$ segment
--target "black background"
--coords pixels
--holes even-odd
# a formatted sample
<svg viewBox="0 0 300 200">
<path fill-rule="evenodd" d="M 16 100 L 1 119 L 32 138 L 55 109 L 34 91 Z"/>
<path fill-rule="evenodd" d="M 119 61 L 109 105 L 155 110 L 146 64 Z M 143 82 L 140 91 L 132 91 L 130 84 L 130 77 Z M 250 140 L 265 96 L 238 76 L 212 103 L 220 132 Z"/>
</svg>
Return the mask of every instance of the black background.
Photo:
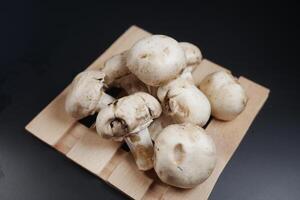
<svg viewBox="0 0 300 200">
<path fill-rule="evenodd" d="M 126 197 L 94 176 L 73 163 L 25 131 L 24 126 L 68 84 L 76 74 L 84 69 L 95 59 L 120 35 L 131 25 L 135 24 L 151 32 L 169 35 L 180 41 L 188 41 L 196 44 L 201 48 L 205 57 L 232 70 L 236 76 L 243 75 L 271 89 L 270 97 L 252 125 L 243 141 L 220 177 L 209 199 L 228 199 L 233 200 L 260 199 L 265 200 L 300 199 L 300 155 L 299 141 L 300 137 L 299 120 L 299 51 L 297 10 L 296 6 L 286 1 L 280 4 L 275 2 L 265 3 L 237 3 L 215 4 L 182 2 L 154 3 L 149 1 L 113 3 L 89 2 L 63 2 L 40 3 L 36 1 L 11 2 L 1 3 L 0 10 L 0 67 L 0 200 L 13 199 L 122 199 Z"/>
</svg>

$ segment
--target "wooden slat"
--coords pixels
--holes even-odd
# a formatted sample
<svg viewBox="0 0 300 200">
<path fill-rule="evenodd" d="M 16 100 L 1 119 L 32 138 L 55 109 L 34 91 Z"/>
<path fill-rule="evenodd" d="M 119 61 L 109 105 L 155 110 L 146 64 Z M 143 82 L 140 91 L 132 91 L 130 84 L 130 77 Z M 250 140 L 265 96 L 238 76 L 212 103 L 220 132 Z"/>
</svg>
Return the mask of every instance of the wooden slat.
<svg viewBox="0 0 300 200">
<path fill-rule="evenodd" d="M 56 144 L 64 135 L 74 124 L 75 120 L 68 115 L 65 111 L 64 107 L 65 99 L 67 92 L 69 86 L 60 94 L 30 122 L 25 128 L 27 130 L 43 141 L 52 146 Z M 150 34 L 136 26 L 132 26 L 109 47 L 101 56 L 88 67 L 88 69 L 92 69 L 101 68 L 105 60 L 106 60 L 112 56 L 130 48 L 136 41 Z"/>
<path fill-rule="evenodd" d="M 98 175 L 112 158 L 122 143 L 111 141 L 113 140 L 107 140 L 100 137 L 96 133 L 95 129 L 90 129 L 82 126 L 80 131 L 84 132 L 84 136 L 79 140 L 67 154 L 66 156 L 91 172 Z"/>
<path fill-rule="evenodd" d="M 153 200 L 162 199 L 163 196 L 167 190 L 169 186 L 165 184 L 160 181 L 155 181 L 149 188 L 145 194 L 142 199 L 145 200 Z"/>
<path fill-rule="evenodd" d="M 82 131 L 84 129 L 85 130 L 86 127 L 79 123 L 75 123 L 63 137 L 55 146 L 55 148 L 59 151 L 64 154 L 67 154 L 70 150 L 79 140 L 85 133 L 85 131 Z"/>
<path fill-rule="evenodd" d="M 101 171 L 99 175 L 103 180 L 107 180 L 112 173 L 118 165 L 120 163 L 121 163 L 128 154 L 128 152 L 127 152 L 121 148 L 118 149 L 118 150 L 111 159 L 106 165 L 105 168 Z"/>
<path fill-rule="evenodd" d="M 67 95 L 67 88 L 59 95 L 45 108 L 25 127 L 27 131 L 31 132 L 34 135 L 46 143 L 52 146 L 56 144 L 62 137 L 72 126 L 76 121 L 66 113 L 64 108 L 66 93 Z"/>
<path fill-rule="evenodd" d="M 153 181 L 151 178 L 147 177 L 147 175 L 143 172 L 138 170 L 138 169 L 133 158 L 130 154 L 127 154 L 127 155 L 112 173 L 108 179 L 108 182 L 129 196 L 134 199 L 141 199 L 146 192 Z"/>
<path fill-rule="evenodd" d="M 206 130 L 213 138 L 216 144 L 217 149 L 218 159 L 217 165 L 211 176 L 202 184 L 195 188 L 191 190 L 182 190 L 170 187 L 163 197 L 165 199 L 179 200 L 183 199 L 194 200 L 204 200 L 208 198 L 217 180 L 225 166 L 228 162 L 241 141 L 256 116 L 266 100 L 269 94 L 269 90 L 243 77 L 239 77 L 239 81 L 246 90 L 249 100 L 245 109 L 236 119 L 229 122 L 224 122 L 216 120 L 212 120 L 208 126 Z"/>
</svg>

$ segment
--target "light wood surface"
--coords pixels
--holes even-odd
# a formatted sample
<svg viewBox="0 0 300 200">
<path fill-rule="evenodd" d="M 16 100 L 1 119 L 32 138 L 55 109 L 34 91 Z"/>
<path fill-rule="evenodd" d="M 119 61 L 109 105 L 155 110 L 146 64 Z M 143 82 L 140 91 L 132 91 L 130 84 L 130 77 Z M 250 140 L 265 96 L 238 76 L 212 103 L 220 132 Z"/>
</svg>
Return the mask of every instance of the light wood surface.
<svg viewBox="0 0 300 200">
<path fill-rule="evenodd" d="M 144 172 L 138 170 L 138 169 L 133 158 L 130 154 L 128 154 L 115 169 L 112 173 L 108 179 L 108 182 L 113 185 L 117 188 L 122 191 L 126 194 L 135 199 L 141 199 L 142 197 L 146 192 L 153 181 L 152 179 L 147 176 Z"/>
<path fill-rule="evenodd" d="M 266 100 L 269 94 L 269 90 L 241 76 L 239 80 L 245 89 L 249 97 L 249 101 L 246 108 L 235 120 L 228 122 L 223 122 L 216 120 L 212 120 L 209 124 L 206 129 L 213 138 L 217 146 L 218 160 L 217 165 L 212 175 L 204 183 L 193 189 L 189 190 L 178 189 L 173 187 L 168 186 L 159 181 L 152 171 L 145 173 L 138 170 L 130 153 L 120 148 L 121 143 L 102 139 L 96 134 L 94 129 L 85 127 L 67 115 L 64 110 L 64 103 L 66 94 L 68 87 L 60 94 L 44 109 L 26 126 L 26 130 L 53 147 L 84 168 L 98 176 L 130 197 L 134 199 L 185 199 L 189 200 L 194 199 L 207 199 L 223 169 L 229 161 L 256 116 Z M 100 69 L 108 58 L 129 48 L 139 39 L 151 34 L 135 26 L 132 26 L 120 37 L 94 62 L 86 69 Z M 224 70 L 229 70 L 208 60 L 204 59 L 192 74 L 197 86 L 206 75 L 215 71 Z"/>
<path fill-rule="evenodd" d="M 114 155 L 121 144 L 120 142 L 115 142 L 111 140 L 107 140 L 100 137 L 96 133 L 95 129 L 84 128 L 82 131 L 85 132 L 84 136 L 74 145 L 66 155 L 68 157 L 80 165 L 93 173 L 98 175 L 103 169 Z"/>
</svg>

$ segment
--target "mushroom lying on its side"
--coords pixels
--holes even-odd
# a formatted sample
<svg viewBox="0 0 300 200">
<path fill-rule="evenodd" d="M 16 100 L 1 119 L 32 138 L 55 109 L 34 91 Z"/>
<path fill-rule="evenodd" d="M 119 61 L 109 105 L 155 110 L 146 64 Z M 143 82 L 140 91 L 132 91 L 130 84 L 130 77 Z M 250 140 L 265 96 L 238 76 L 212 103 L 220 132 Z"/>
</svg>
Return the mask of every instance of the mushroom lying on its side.
<svg viewBox="0 0 300 200">
<path fill-rule="evenodd" d="M 183 124 L 175 124 L 167 126 L 159 135 L 155 141 L 154 153 L 154 168 L 157 174 L 162 181 L 170 185 L 182 188 L 192 188 L 205 181 L 211 174 L 216 164 L 216 148 L 214 143 L 210 136 L 205 133 L 204 129 L 195 125 L 188 123 Z"/>
<path fill-rule="evenodd" d="M 126 60 L 128 51 L 124 51 L 123 53 L 115 55 L 110 58 L 105 62 L 103 67 L 100 70 L 106 75 L 105 78 L 105 84 L 107 84 L 109 86 L 116 80 L 129 74 L 131 73 L 126 65 Z"/>
<path fill-rule="evenodd" d="M 113 86 L 118 88 L 122 88 L 128 95 L 132 94 L 136 92 L 149 92 L 148 87 L 133 74 L 131 73 L 129 74 L 124 76 L 114 81 Z"/>
<path fill-rule="evenodd" d="M 130 72 L 127 66 L 126 60 L 128 52 L 129 51 L 124 51 L 123 53 L 115 55 L 110 58 L 105 62 L 103 67 L 99 69 L 104 73 L 105 73 L 105 80 L 104 82 L 107 86 L 112 87 L 116 87 L 124 90 L 127 95 L 132 94 L 135 92 L 149 92 L 149 88 L 133 74 Z"/>
<path fill-rule="evenodd" d="M 202 54 L 199 48 L 193 44 L 188 42 L 180 42 L 179 44 L 183 49 L 185 53 L 187 64 L 187 66 L 193 66 L 197 65 L 201 62 L 202 58 Z"/>
<path fill-rule="evenodd" d="M 105 108 L 101 110 L 98 114 L 96 122 L 96 127 L 98 134 L 107 139 L 112 138 L 124 138 L 132 153 L 135 159 L 137 165 L 140 170 L 147 170 L 153 168 L 153 145 L 147 128 L 154 119 L 159 117 L 162 111 L 159 102 L 152 96 L 146 93 L 142 92 L 138 92 L 131 95 L 123 97 L 117 100 Z"/>
<path fill-rule="evenodd" d="M 239 115 L 244 109 L 246 105 L 247 101 L 247 96 L 245 91 L 235 78 L 229 73 L 224 71 L 220 71 L 208 75 L 200 84 L 199 87 L 208 98 L 211 104 L 212 110 L 212 116 L 218 119 L 227 121 L 233 119 Z"/>
<path fill-rule="evenodd" d="M 192 75 L 193 70 L 199 65 L 202 60 L 202 54 L 199 48 L 193 44 L 186 42 L 179 42 L 180 45 L 183 49 L 185 53 L 187 65 L 180 75 L 180 77 L 181 77 L 187 80 L 191 83 L 193 84 L 194 82 Z"/>
<path fill-rule="evenodd" d="M 159 99 L 162 104 L 164 112 L 165 113 L 170 116 L 178 123 L 190 122 L 200 126 L 204 126 L 209 119 L 211 111 L 210 103 L 204 94 L 193 84 L 192 84 L 187 80 L 181 77 L 178 78 L 158 88 L 157 95 Z"/>
<path fill-rule="evenodd" d="M 114 100 L 114 98 L 106 94 L 103 89 L 104 84 L 103 83 L 105 76 L 104 72 L 93 70 L 85 71 L 78 74 L 74 79 L 71 85 L 66 98 L 65 107 L 66 112 L 76 119 L 80 119 L 93 114 L 97 112 L 102 108 L 106 106 Z"/>
</svg>

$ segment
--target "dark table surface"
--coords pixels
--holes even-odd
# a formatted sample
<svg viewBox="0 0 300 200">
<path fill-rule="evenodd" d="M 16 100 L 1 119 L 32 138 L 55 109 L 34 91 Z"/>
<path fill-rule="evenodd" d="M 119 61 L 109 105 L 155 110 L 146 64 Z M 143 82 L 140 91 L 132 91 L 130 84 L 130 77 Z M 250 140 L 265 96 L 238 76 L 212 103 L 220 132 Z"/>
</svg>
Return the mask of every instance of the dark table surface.
<svg viewBox="0 0 300 200">
<path fill-rule="evenodd" d="M 185 3 L 181 4 L 173 3 L 157 4 L 149 2 L 141 3 L 113 3 L 115 4 L 72 2 L 64 3 L 39 3 L 34 1 L 3 3 L 0 8 L 0 50 L 0 170 L 0 200 L 23 199 L 29 200 L 40 199 L 125 199 L 122 194 L 69 160 L 25 131 L 24 126 L 60 92 L 72 79 L 76 74 L 84 69 L 95 59 L 121 34 L 131 25 L 135 24 L 151 32 L 169 35 L 181 41 L 190 41 L 201 48 L 205 57 L 232 70 L 235 75 L 243 75 L 269 88 L 271 92 L 269 99 L 255 120 L 241 144 L 221 175 L 209 199 L 251 200 L 256 199 L 267 200 L 300 199 L 300 176 L 299 79 L 299 51 L 297 10 L 296 6 L 285 2 L 281 4 L 272 3 L 240 4 L 213 5 Z"/>
</svg>

